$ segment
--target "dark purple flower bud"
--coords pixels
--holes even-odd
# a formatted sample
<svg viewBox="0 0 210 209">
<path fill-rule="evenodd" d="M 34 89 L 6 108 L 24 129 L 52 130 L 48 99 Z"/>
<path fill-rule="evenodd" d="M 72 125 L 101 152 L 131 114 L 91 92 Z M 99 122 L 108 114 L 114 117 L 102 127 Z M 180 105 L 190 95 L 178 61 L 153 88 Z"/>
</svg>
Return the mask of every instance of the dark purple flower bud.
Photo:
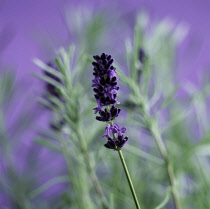
<svg viewBox="0 0 210 209">
<path fill-rule="evenodd" d="M 137 69 L 137 81 L 139 84 L 141 79 L 142 73 L 142 65 L 144 65 L 146 59 L 146 55 L 144 50 L 142 49 L 144 48 L 140 48 L 139 50 L 138 57 L 140 64 L 139 69 Z"/>
<path fill-rule="evenodd" d="M 121 135 L 116 138 L 117 139 L 108 138 L 108 140 L 106 144 L 104 144 L 105 147 L 109 149 L 115 149 L 113 150 L 121 149 L 125 144 L 128 140 L 128 139 L 127 135 L 125 138 L 123 135 Z"/>
<path fill-rule="evenodd" d="M 115 143 L 118 148 L 122 148 L 128 140 L 128 136 L 125 136 L 125 137 L 122 135 L 118 136 L 118 137 Z"/>
<path fill-rule="evenodd" d="M 65 124 L 65 123 L 64 119 L 59 120 L 61 121 L 55 122 L 50 123 L 50 128 L 55 131 L 60 131 Z"/>
<path fill-rule="evenodd" d="M 108 138 L 108 140 L 106 144 L 104 144 L 105 147 L 109 149 L 117 149 L 117 147 L 114 140 L 110 138 Z"/>
<path fill-rule="evenodd" d="M 143 63 L 145 62 L 146 55 L 144 50 L 142 49 L 144 48 L 140 48 L 139 51 L 139 57 L 138 57 L 140 62 Z"/>
<path fill-rule="evenodd" d="M 58 99 L 63 101 L 63 100 L 58 89 L 53 84 L 47 83 L 45 84 L 46 88 L 46 92 L 53 96 L 57 97 Z M 54 75 L 46 71 L 44 71 L 44 74 L 48 77 L 60 83 L 62 83 L 61 79 Z M 48 65 L 48 66 L 58 71 L 59 71 L 55 64 L 51 62 L 50 62 L 46 64 Z"/>
<path fill-rule="evenodd" d="M 103 122 L 108 122 L 115 119 L 119 114 L 121 110 L 122 109 L 117 108 L 113 106 L 112 106 L 109 112 L 106 107 L 104 111 L 103 110 L 99 110 L 99 115 L 101 116 L 96 116 L 96 119 Z"/>
</svg>

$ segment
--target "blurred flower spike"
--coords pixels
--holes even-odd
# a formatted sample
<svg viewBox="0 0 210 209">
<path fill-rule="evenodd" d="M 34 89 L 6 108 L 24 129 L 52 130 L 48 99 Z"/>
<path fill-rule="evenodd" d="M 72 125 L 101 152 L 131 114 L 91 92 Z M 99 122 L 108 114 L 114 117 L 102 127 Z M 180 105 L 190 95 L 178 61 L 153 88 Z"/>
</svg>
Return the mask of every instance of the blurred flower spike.
<svg viewBox="0 0 210 209">
<path fill-rule="evenodd" d="M 45 85 L 46 93 L 50 95 L 51 96 L 53 96 L 62 101 L 63 101 L 63 97 L 62 99 L 61 96 L 57 88 L 57 87 L 50 83 L 46 82 Z M 62 83 L 61 79 L 57 77 L 53 74 L 50 73 L 46 71 L 44 71 L 44 74 L 48 77 L 58 82 L 58 83 Z M 47 65 L 51 68 L 55 69 L 55 70 L 59 71 L 56 65 L 52 62 L 48 62 Z M 55 105 L 54 103 L 53 105 Z"/>
<path fill-rule="evenodd" d="M 63 97 L 61 95 L 58 88 L 54 85 L 48 82 L 46 82 L 45 85 L 45 92 L 44 97 L 49 103 L 55 107 L 57 106 L 56 103 L 53 102 L 50 97 L 54 97 L 58 99 L 60 101 L 64 103 L 65 101 Z M 60 117 L 62 118 L 57 121 L 50 122 L 50 128 L 55 131 L 60 131 L 65 124 L 63 117 Z M 50 72 L 44 71 L 43 73 L 48 77 L 51 79 L 52 79 L 61 84 L 62 84 L 62 80 L 58 77 Z M 57 71 L 59 71 L 59 69 L 58 68 L 54 62 L 48 62 L 47 65 L 48 66 L 51 68 L 52 68 Z"/>
</svg>

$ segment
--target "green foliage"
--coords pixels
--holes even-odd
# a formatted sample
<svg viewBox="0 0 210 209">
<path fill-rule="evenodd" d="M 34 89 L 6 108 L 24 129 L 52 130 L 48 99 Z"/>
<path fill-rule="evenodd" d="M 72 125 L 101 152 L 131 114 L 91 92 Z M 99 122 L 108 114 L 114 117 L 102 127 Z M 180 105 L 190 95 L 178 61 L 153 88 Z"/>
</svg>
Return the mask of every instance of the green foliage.
<svg viewBox="0 0 210 209">
<path fill-rule="evenodd" d="M 206 115 L 208 110 L 204 108 L 206 99 L 209 95 L 205 94 L 205 99 L 199 95 L 203 91 L 198 90 L 189 95 L 193 100 L 183 101 L 176 97 L 178 91 L 183 87 L 175 82 L 174 63 L 176 47 L 184 36 L 187 30 L 181 24 L 175 27 L 171 21 L 164 20 L 151 26 L 150 31 L 146 30 L 148 19 L 146 13 L 138 16 L 134 32 L 134 40 L 126 39 L 125 44 L 128 72 L 123 72 L 119 61 L 116 66 L 119 77 L 129 93 L 125 95 L 121 94 L 121 106 L 129 112 L 122 121 L 129 131 L 130 135 L 130 142 L 124 149 L 126 159 L 142 208 L 153 209 L 168 208 L 174 204 L 174 197 L 176 201 L 176 208 L 206 208 L 208 201 L 207 196 L 198 194 L 199 188 L 208 193 L 209 189 L 209 179 L 204 168 L 209 167 L 206 162 L 208 155 L 208 136 L 199 143 L 189 131 L 190 121 L 186 119 L 193 116 L 193 106 L 197 115 L 199 126 L 203 123 L 204 129 L 208 132 L 206 127 L 207 121 Z M 101 142 L 98 138 L 102 132 L 102 127 L 96 122 L 91 114 L 91 110 L 93 106 L 91 92 L 89 92 L 91 80 L 87 80 L 82 74 L 86 75 L 84 70 L 91 59 L 86 55 L 82 55 L 72 64 L 74 48 L 72 45 L 68 50 L 60 49 L 56 62 L 59 72 L 52 70 L 39 60 L 35 60 L 36 64 L 44 70 L 60 77 L 62 84 L 53 84 L 58 88 L 66 103 L 61 103 L 57 98 L 49 97 L 56 107 L 42 100 L 41 103 L 51 108 L 56 119 L 64 118 L 66 123 L 58 136 L 61 151 L 65 157 L 69 169 L 70 187 L 75 189 L 67 194 L 67 199 L 75 195 L 78 199 L 73 204 L 71 201 L 70 207 L 83 208 L 103 208 L 103 201 L 109 204 L 108 208 L 134 208 L 133 202 L 119 160 L 115 154 L 103 148 Z M 105 200 L 94 189 L 94 182 L 92 177 L 93 173 L 98 176 L 97 180 L 105 195 Z M 146 55 L 143 64 L 139 59 L 139 51 L 141 47 Z M 42 139 L 39 143 L 54 149 L 54 145 Z M 46 82 L 54 83 L 43 74 L 37 76 Z M 146 130 L 149 134 L 139 134 L 139 130 Z M 193 181 L 192 185 L 188 188 L 188 181 Z"/>
</svg>

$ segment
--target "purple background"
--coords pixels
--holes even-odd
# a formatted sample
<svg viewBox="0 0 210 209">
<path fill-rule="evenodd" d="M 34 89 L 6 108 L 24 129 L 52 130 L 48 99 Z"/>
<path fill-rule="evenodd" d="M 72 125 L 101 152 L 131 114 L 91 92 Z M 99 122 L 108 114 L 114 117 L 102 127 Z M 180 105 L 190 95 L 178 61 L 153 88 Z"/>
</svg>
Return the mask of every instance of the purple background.
<svg viewBox="0 0 210 209">
<path fill-rule="evenodd" d="M 160 0 L 152 1 L 113 1 L 86 1 L 82 1 L 48 0 L 38 0 L 34 1 L 24 0 L 17 1 L 11 0 L 4 1 L 0 0 L 0 63 L 4 66 L 13 67 L 17 73 L 18 78 L 24 76 L 30 71 L 36 69 L 31 60 L 35 57 L 44 58 L 49 55 L 49 51 L 45 51 L 47 46 L 55 49 L 59 46 L 65 44 L 68 38 L 68 34 L 61 15 L 62 11 L 67 8 L 74 8 L 77 4 L 95 8 L 100 7 L 116 8 L 121 10 L 123 14 L 129 13 L 133 13 L 139 10 L 146 9 L 154 20 L 168 16 L 177 22 L 184 22 L 188 25 L 190 29 L 188 37 L 182 45 L 178 55 L 178 77 L 186 80 L 190 80 L 197 83 L 197 77 L 199 72 L 205 70 L 209 67 L 210 39 L 210 23 L 209 18 L 210 2 L 207 0 L 196 0 L 192 1 L 188 0 L 184 1 L 179 0 L 175 1 Z"/>
</svg>

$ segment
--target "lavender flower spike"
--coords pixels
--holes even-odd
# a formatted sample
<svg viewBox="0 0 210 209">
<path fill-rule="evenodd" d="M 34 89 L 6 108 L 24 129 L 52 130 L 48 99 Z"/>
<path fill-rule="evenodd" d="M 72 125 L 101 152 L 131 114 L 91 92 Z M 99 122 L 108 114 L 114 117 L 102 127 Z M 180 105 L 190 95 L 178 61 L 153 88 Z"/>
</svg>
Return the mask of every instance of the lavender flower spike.
<svg viewBox="0 0 210 209">
<path fill-rule="evenodd" d="M 124 137 L 122 133 L 125 133 L 126 129 L 124 127 L 120 129 L 117 123 L 113 124 L 113 121 L 119 114 L 121 110 L 115 106 L 120 103 L 117 99 L 117 95 L 119 88 L 117 85 L 117 80 L 120 80 L 117 77 L 116 69 L 113 65 L 113 60 L 111 56 L 104 53 L 102 53 L 101 56 L 93 56 L 96 62 L 91 63 L 94 65 L 93 74 L 95 77 L 92 82 L 93 82 L 92 86 L 95 93 L 95 97 L 98 105 L 98 107 L 94 108 L 95 112 L 93 113 L 99 113 L 99 116 L 96 116 L 96 119 L 102 122 L 107 122 L 109 123 L 105 129 L 107 133 L 101 137 L 106 137 L 108 141 L 104 146 L 107 148 L 117 150 L 121 149 L 127 141 L 128 137 Z"/>
<path fill-rule="evenodd" d="M 93 75 L 96 77 L 91 81 L 93 82 L 92 86 L 95 93 L 94 97 L 95 96 L 98 106 L 97 108 L 94 108 L 95 112 L 96 113 L 101 110 L 102 107 L 111 105 L 114 106 L 120 102 L 117 99 L 117 93 L 119 89 L 117 85 L 117 80 L 119 80 L 116 76 L 116 68 L 114 68 L 112 64 L 113 62 L 113 58 L 112 60 L 111 55 L 108 55 L 104 53 L 103 52 L 101 56 L 94 56 L 95 62 L 92 63 L 94 67 L 93 72 L 94 70 Z"/>
</svg>

